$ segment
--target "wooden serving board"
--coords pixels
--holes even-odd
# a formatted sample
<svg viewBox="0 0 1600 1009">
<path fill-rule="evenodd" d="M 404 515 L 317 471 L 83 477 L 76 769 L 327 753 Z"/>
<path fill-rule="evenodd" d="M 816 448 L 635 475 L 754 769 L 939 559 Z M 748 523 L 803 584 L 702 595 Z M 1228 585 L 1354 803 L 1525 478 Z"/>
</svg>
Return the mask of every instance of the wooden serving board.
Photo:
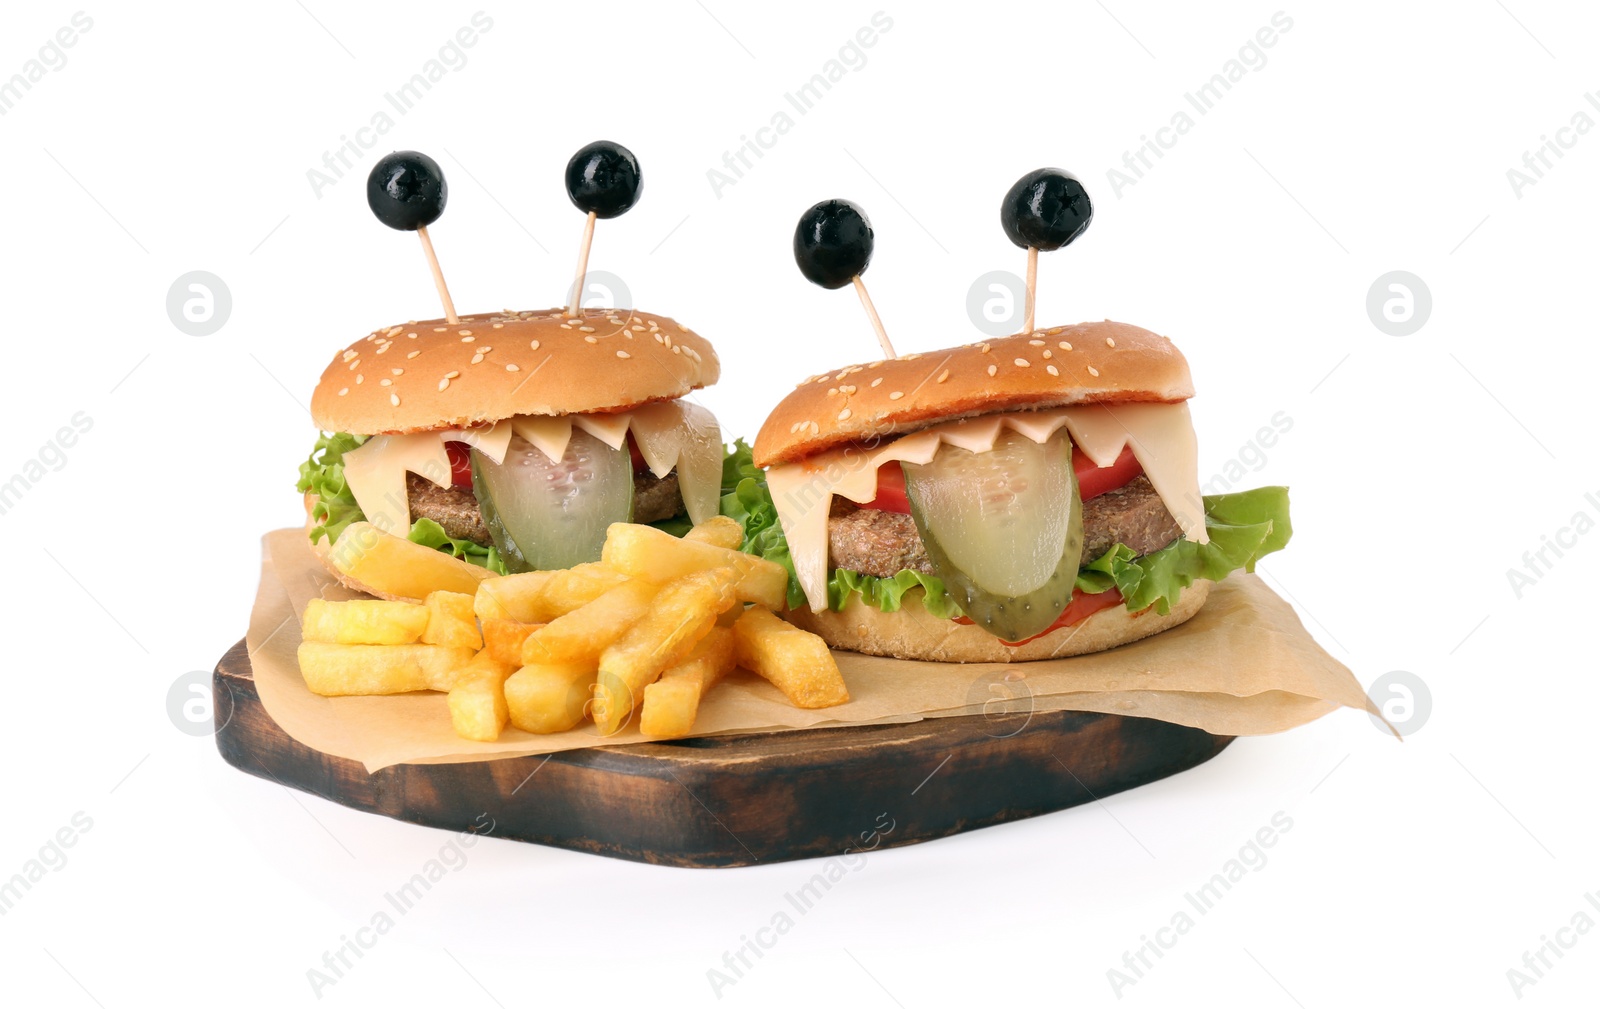
<svg viewBox="0 0 1600 1009">
<path fill-rule="evenodd" d="M 459 831 L 493 823 L 493 835 L 641 862 L 687 867 L 743 866 L 910 844 L 1063 809 L 1159 779 L 1205 762 L 1233 741 L 1198 729 L 1148 719 L 1082 712 L 1020 712 L 924 719 L 915 723 L 798 730 L 583 749 L 481 762 L 395 765 L 369 775 L 360 763 L 314 750 L 290 738 L 269 716 L 256 691 L 246 645 L 241 640 L 218 661 L 213 680 L 218 747 L 225 760 L 241 770 L 356 808 L 419 824 Z"/>
</svg>

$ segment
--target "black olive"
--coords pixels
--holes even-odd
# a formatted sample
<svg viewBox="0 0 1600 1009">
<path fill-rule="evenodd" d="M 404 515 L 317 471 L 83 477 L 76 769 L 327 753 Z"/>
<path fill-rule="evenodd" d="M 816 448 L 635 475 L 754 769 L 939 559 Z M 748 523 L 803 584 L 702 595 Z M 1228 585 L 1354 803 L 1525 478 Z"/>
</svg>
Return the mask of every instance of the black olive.
<svg viewBox="0 0 1600 1009">
<path fill-rule="evenodd" d="M 1018 247 L 1052 251 L 1072 242 L 1089 226 L 1093 214 L 1091 201 L 1081 182 L 1072 174 L 1059 169 L 1043 168 L 1024 175 L 1006 193 L 1001 209 L 1001 223 L 1007 237 Z"/>
<path fill-rule="evenodd" d="M 638 159 L 626 148 L 611 141 L 596 141 L 581 148 L 568 162 L 565 174 L 567 192 L 573 204 L 586 213 L 594 213 L 598 219 L 611 219 L 624 213 L 635 205 L 642 190 L 642 176 Z"/>
<path fill-rule="evenodd" d="M 833 199 L 817 203 L 802 215 L 794 235 L 793 250 L 798 268 L 809 281 L 828 289 L 836 289 L 851 283 L 869 264 L 873 250 L 873 232 L 870 222 L 859 206 L 847 200 Z"/>
<path fill-rule="evenodd" d="M 393 229 L 411 231 L 430 225 L 441 216 L 447 202 L 447 186 L 440 166 L 430 157 L 417 151 L 396 151 L 379 160 L 370 173 L 367 182 L 367 198 L 369 206 L 379 221 Z"/>
</svg>

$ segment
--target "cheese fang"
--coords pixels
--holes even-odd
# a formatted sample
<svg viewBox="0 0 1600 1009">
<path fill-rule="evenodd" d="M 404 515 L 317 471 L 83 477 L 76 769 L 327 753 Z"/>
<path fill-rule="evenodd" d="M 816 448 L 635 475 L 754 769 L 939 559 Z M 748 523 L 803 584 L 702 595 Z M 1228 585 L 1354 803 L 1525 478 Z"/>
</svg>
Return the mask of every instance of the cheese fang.
<svg viewBox="0 0 1600 1009">
<path fill-rule="evenodd" d="M 718 423 L 709 410 L 692 403 L 675 400 L 646 405 L 627 414 L 635 441 L 646 464 L 657 478 L 663 478 L 673 470 L 677 471 L 679 491 L 691 521 L 697 524 L 717 515 L 720 507 L 723 449 Z"/>
<path fill-rule="evenodd" d="M 485 454 L 497 464 L 503 464 L 513 431 L 511 423 L 501 422 L 490 428 L 476 428 L 451 431 L 441 433 L 441 441 L 460 441 Z"/>
<path fill-rule="evenodd" d="M 367 520 L 381 531 L 404 537 L 411 524 L 406 474 L 415 473 L 441 487 L 448 488 L 451 484 L 451 467 L 444 440 L 435 432 L 407 435 L 378 435 L 370 438 L 358 448 L 344 455 L 344 475 L 346 482 Z"/>
</svg>

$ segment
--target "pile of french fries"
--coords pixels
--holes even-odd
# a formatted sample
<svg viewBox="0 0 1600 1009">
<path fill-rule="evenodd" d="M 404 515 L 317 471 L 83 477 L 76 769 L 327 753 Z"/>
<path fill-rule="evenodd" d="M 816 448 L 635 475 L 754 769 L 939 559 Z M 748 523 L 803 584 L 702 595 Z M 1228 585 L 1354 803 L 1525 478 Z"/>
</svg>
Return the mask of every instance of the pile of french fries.
<svg viewBox="0 0 1600 1009">
<path fill-rule="evenodd" d="M 743 529 L 731 518 L 717 517 L 695 526 L 682 540 L 649 526 L 621 523 L 610 525 L 601 560 L 567 569 L 493 577 L 459 560 L 361 524 L 347 528 L 331 556 L 339 571 L 385 595 L 418 598 L 421 602 L 375 600 L 309 601 L 303 616 L 299 662 L 307 687 L 320 695 L 387 694 L 426 690 L 448 692 L 453 729 L 463 739 L 495 742 L 509 723 L 532 734 L 568 731 L 590 718 L 601 736 L 614 735 L 637 717 L 640 733 L 661 739 L 691 734 L 701 700 L 710 689 L 740 665 L 766 678 L 799 708 L 822 708 L 849 701 L 848 690 L 824 641 L 774 615 L 784 607 L 788 575 L 780 565 L 738 551 Z"/>
</svg>

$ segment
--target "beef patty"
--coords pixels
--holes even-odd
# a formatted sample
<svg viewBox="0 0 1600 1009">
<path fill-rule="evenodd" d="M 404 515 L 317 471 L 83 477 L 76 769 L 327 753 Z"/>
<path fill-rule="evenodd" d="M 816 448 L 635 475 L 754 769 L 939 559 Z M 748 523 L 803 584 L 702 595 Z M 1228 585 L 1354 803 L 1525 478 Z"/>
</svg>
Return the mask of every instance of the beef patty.
<svg viewBox="0 0 1600 1009">
<path fill-rule="evenodd" d="M 835 499 L 829 525 L 830 566 L 878 577 L 890 577 L 903 569 L 935 574 L 926 550 L 911 515 L 860 508 L 842 499 Z M 1164 548 L 1182 533 L 1146 476 L 1140 475 L 1124 486 L 1095 497 L 1084 503 L 1084 547 L 1080 565 L 1094 561 L 1118 541 L 1142 555 Z"/>
<path fill-rule="evenodd" d="M 443 488 L 414 473 L 407 473 L 407 488 L 412 518 L 429 518 L 438 523 L 451 538 L 464 539 L 486 546 L 492 542 L 480 512 L 475 494 L 470 488 L 454 486 Z M 646 471 L 634 476 L 634 521 L 641 523 L 658 522 L 681 514 L 684 510 L 675 471 L 661 479 Z"/>
<path fill-rule="evenodd" d="M 428 518 L 438 523 L 450 537 L 469 540 L 485 546 L 491 545 L 491 539 L 480 513 L 475 495 L 470 488 L 452 486 L 442 488 L 416 473 L 407 473 L 407 487 L 410 510 L 413 519 Z"/>
<path fill-rule="evenodd" d="M 677 473 L 673 471 L 663 478 L 657 478 L 647 470 L 634 474 L 634 522 L 646 524 L 662 521 L 683 513 L 685 509 L 680 493 Z"/>
</svg>

